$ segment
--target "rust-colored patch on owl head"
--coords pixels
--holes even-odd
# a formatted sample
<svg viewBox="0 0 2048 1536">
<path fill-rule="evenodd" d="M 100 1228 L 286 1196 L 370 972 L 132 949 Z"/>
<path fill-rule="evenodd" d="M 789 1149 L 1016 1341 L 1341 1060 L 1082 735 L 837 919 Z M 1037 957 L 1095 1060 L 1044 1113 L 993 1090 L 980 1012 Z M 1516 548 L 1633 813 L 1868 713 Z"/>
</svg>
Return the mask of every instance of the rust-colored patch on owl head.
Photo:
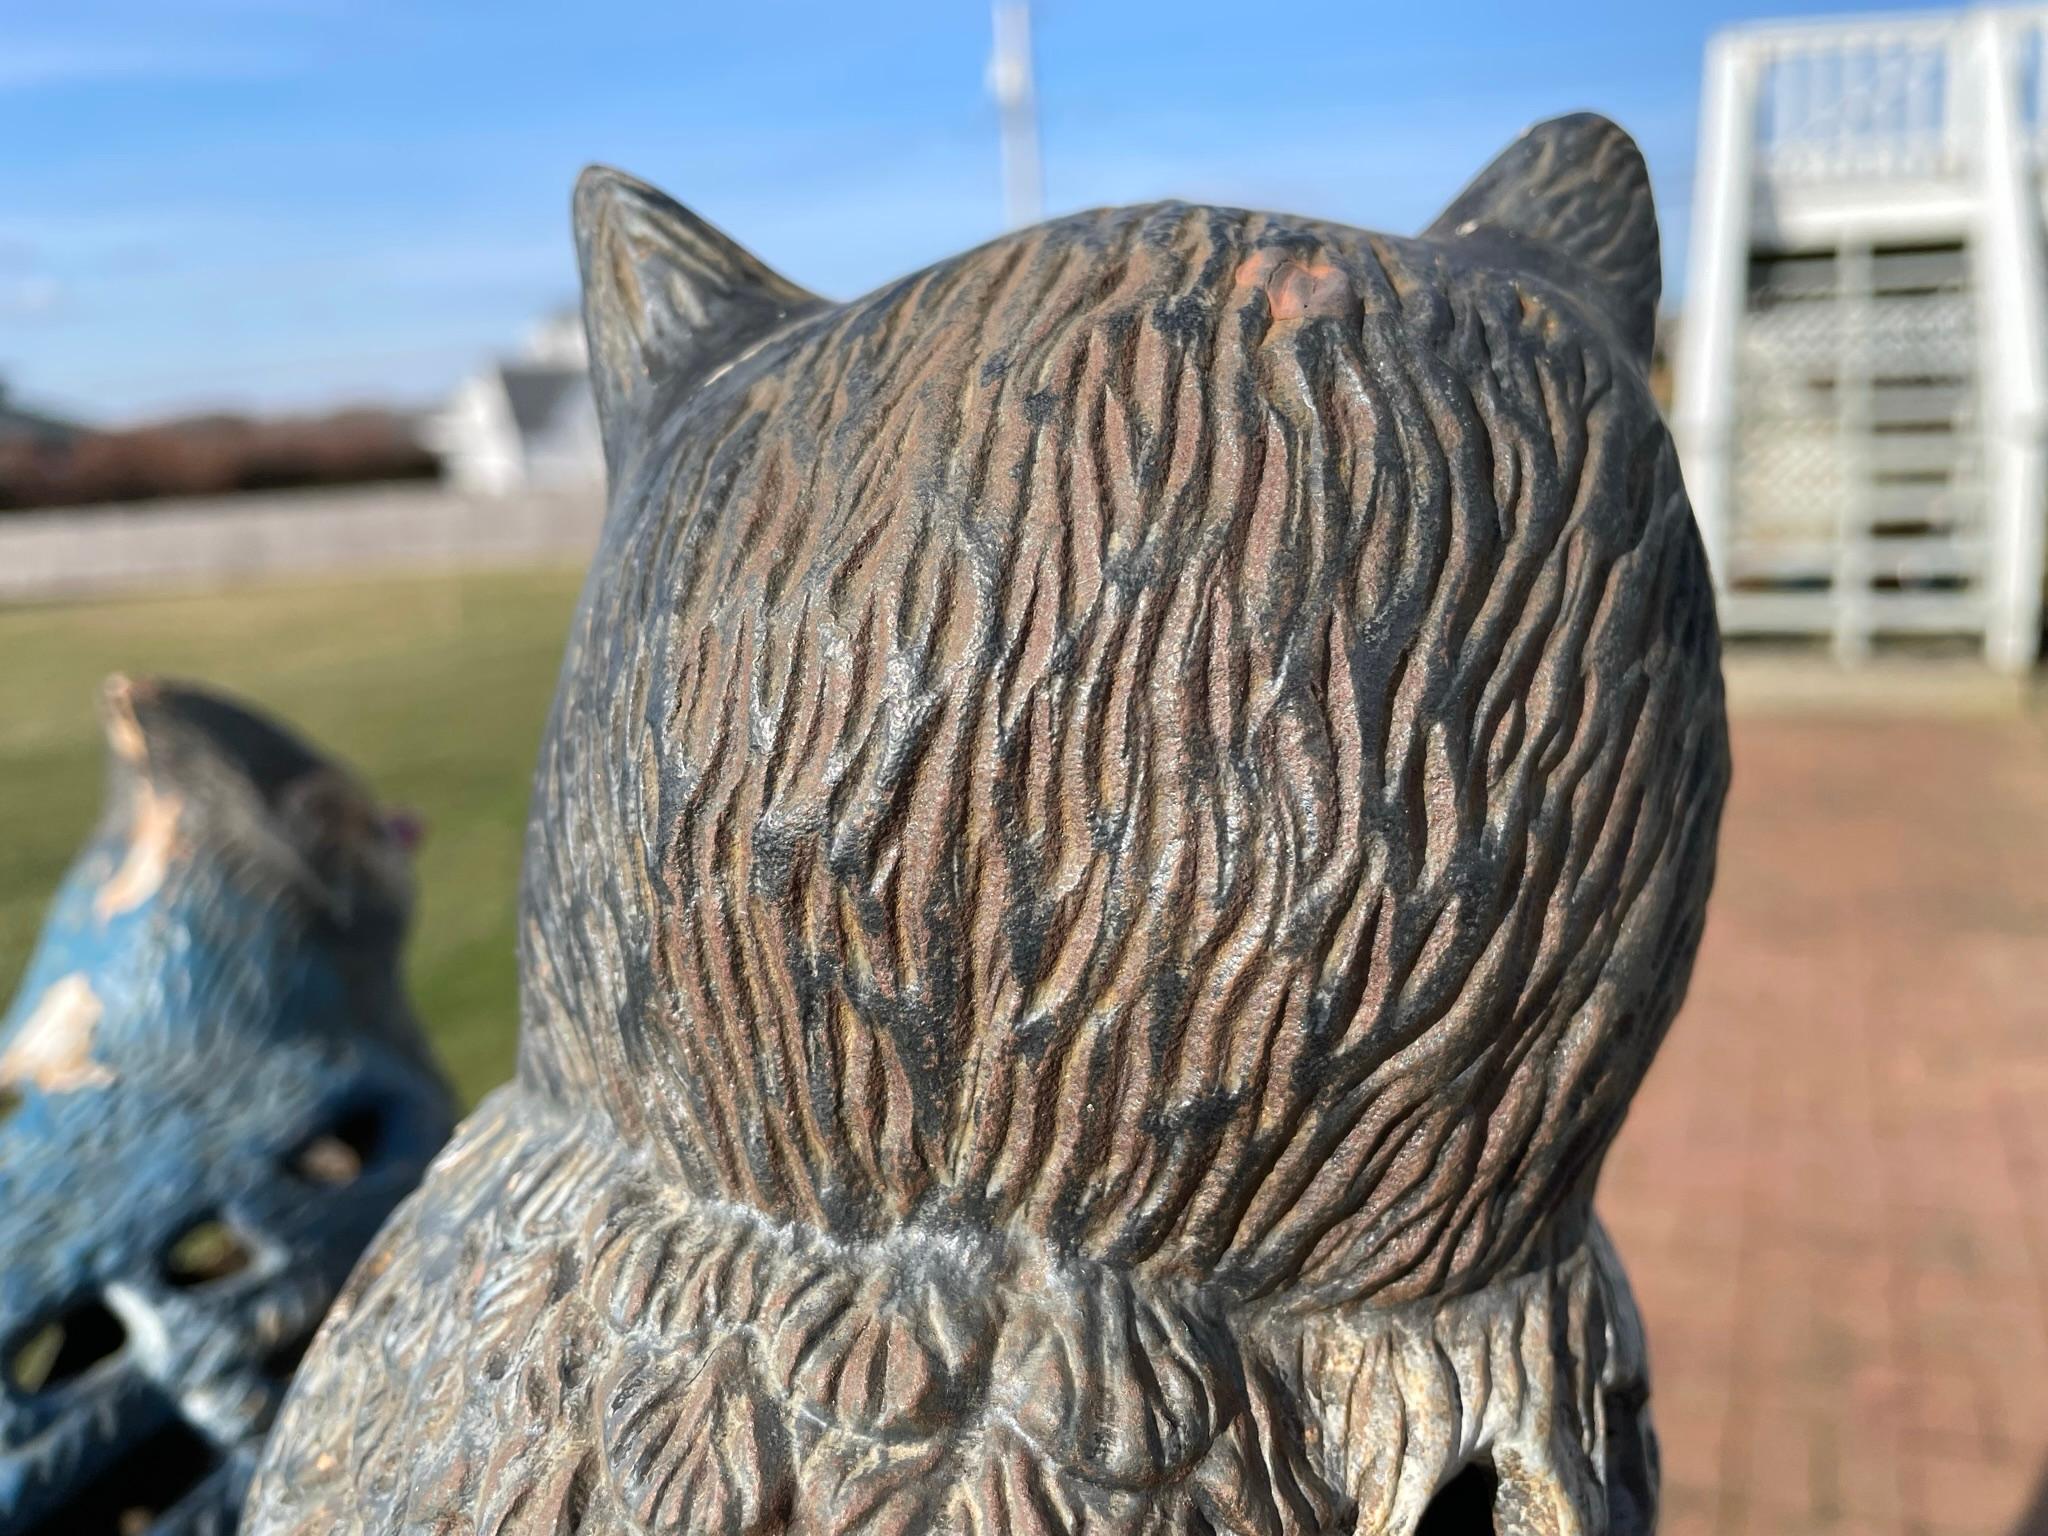
<svg viewBox="0 0 2048 1536">
<path fill-rule="evenodd" d="M 1321 254 L 1305 255 L 1270 248 L 1259 250 L 1238 265 L 1234 283 L 1238 290 L 1264 289 L 1275 323 L 1316 318 L 1341 318 L 1356 304 L 1353 289 L 1344 271 Z"/>
</svg>

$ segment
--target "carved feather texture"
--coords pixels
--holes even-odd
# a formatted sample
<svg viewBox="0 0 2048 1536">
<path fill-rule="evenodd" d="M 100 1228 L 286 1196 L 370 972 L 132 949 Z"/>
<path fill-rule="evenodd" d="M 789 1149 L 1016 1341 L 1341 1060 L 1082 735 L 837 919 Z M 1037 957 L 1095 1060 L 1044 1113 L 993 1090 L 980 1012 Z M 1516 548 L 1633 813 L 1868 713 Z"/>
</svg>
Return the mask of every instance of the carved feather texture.
<svg viewBox="0 0 2048 1536">
<path fill-rule="evenodd" d="M 1593 114 L 1578 114 L 1538 124 L 1501 154 L 1430 227 L 1429 236 L 1467 241 L 1497 239 L 1513 261 L 1528 261 L 1551 271 L 1610 315 L 1640 362 L 1649 364 L 1662 285 L 1660 242 L 1647 167 L 1635 142 L 1612 122 Z"/>
<path fill-rule="evenodd" d="M 1460 1466 L 1491 1462 L 1503 1531 L 1647 1531 L 1656 1493 L 1639 1324 L 1589 1205 L 1600 1159 L 1683 993 L 1706 902 L 1727 759 L 1711 592 L 1672 450 L 1627 337 L 1568 275 L 1586 218 L 1560 217 L 1555 246 L 1452 229 L 1409 241 L 1298 219 L 1174 204 L 1082 215 L 1009 236 L 841 308 L 785 318 L 630 429 L 540 763 L 523 886 L 521 1079 L 478 1112 L 316 1342 L 250 1503 L 252 1533 L 381 1530 L 1267 1535 L 1407 1533 Z M 1531 204 L 1586 178 L 1566 134 Z"/>
<path fill-rule="evenodd" d="M 574 225 L 585 294 L 584 319 L 590 347 L 591 377 L 609 464 L 614 474 L 642 431 L 657 394 L 675 395 L 793 316 L 821 307 L 821 301 L 781 277 L 719 231 L 652 188 L 614 170 L 593 166 L 579 178 L 574 197 Z"/>
<path fill-rule="evenodd" d="M 926 1532 L 1389 1533 L 1411 1531 L 1436 1489 L 1475 1455 L 1496 1467 L 1513 1531 L 1648 1530 L 1641 1522 L 1608 1523 L 1617 1456 L 1639 1465 L 1647 1438 L 1641 1333 L 1618 1266 L 1599 1234 L 1558 1263 L 1447 1303 L 1234 1317 L 1198 1291 L 1166 1298 L 1114 1269 L 1023 1274 L 958 1254 L 842 1250 L 803 1228 L 777 1229 L 742 1211 L 679 1207 L 638 1167 L 557 1126 L 524 1141 L 500 1095 L 466 1129 L 442 1173 L 450 1200 L 407 1208 L 385 1242 L 404 1262 L 360 1274 L 324 1331 L 273 1438 L 291 1460 L 259 1481 L 250 1509 L 256 1530 L 836 1533 L 905 1536 Z M 419 1286 L 420 1272 L 499 1277 L 449 1296 Z"/>
<path fill-rule="evenodd" d="M 692 1188 L 854 1240 L 912 1221 L 990 1220 L 1110 1262 L 1204 1275 L 1252 1295 L 1283 1285 L 1390 1299 L 1474 1283 L 1540 1247 L 1543 1221 L 1587 1181 L 1680 995 L 1703 900 L 1724 766 L 1708 586 L 1669 441 L 1634 376 L 1577 333 L 1538 285 L 1460 268 L 1455 250 L 1222 211 L 1170 206 L 1082 217 L 999 242 L 803 328 L 748 372 L 705 390 L 643 481 L 624 485 L 574 641 L 540 773 L 526 884 L 527 1081 L 564 1100 L 599 1105 Z"/>
</svg>

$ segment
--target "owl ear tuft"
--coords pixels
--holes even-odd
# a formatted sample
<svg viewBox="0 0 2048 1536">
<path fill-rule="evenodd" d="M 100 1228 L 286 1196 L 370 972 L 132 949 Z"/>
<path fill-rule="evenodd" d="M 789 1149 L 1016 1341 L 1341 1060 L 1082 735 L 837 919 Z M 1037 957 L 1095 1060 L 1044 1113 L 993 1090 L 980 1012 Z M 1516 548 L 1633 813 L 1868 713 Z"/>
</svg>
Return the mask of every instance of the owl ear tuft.
<svg viewBox="0 0 2048 1536">
<path fill-rule="evenodd" d="M 1559 278 L 1573 290 L 1588 294 L 1641 362 L 1649 360 L 1661 287 L 1660 241 L 1647 167 L 1630 135 L 1604 117 L 1585 112 L 1546 121 L 1528 130 L 1481 172 L 1424 233 L 1427 239 L 1488 247 L 1493 258 Z"/>
<path fill-rule="evenodd" d="M 592 381 L 608 464 L 615 474 L 634 425 L 653 390 L 701 381 L 780 325 L 825 303 L 776 273 L 717 229 L 650 186 L 609 168 L 592 166 L 580 175 L 574 194 L 573 223 L 583 281 L 583 316 L 589 342 Z"/>
</svg>

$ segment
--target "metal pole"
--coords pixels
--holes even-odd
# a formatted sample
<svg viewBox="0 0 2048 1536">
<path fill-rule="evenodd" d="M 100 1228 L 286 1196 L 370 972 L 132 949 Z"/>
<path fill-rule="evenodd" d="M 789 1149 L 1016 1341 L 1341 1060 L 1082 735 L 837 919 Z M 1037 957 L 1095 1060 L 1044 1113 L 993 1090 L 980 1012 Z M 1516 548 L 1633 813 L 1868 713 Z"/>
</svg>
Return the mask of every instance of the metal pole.
<svg viewBox="0 0 2048 1536">
<path fill-rule="evenodd" d="M 989 84 L 1001 112 L 1001 143 L 1005 215 L 1012 228 L 1037 222 L 1043 213 L 1043 184 L 1032 60 L 1031 26 L 1028 0 L 993 0 L 994 47 L 989 69 Z"/>
</svg>

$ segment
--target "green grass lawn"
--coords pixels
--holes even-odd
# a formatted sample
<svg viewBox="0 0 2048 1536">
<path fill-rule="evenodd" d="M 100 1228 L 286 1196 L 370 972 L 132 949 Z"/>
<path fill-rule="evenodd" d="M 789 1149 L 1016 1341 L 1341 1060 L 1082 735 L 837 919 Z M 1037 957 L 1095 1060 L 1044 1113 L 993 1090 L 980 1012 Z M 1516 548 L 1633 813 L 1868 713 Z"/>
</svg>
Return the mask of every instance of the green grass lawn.
<svg viewBox="0 0 2048 1536">
<path fill-rule="evenodd" d="M 409 957 L 413 994 L 431 1035 L 467 1102 L 510 1074 L 516 1029 L 513 929 L 519 855 L 531 773 L 578 584 L 578 572 L 550 571 L 267 586 L 208 596 L 0 609 L 0 999 L 13 990 L 51 892 L 98 812 L 102 748 L 95 710 L 98 682 L 111 671 L 169 675 L 216 684 L 272 711 L 364 773 L 386 800 L 419 809 L 430 829 L 419 863 L 421 906 Z"/>
</svg>

